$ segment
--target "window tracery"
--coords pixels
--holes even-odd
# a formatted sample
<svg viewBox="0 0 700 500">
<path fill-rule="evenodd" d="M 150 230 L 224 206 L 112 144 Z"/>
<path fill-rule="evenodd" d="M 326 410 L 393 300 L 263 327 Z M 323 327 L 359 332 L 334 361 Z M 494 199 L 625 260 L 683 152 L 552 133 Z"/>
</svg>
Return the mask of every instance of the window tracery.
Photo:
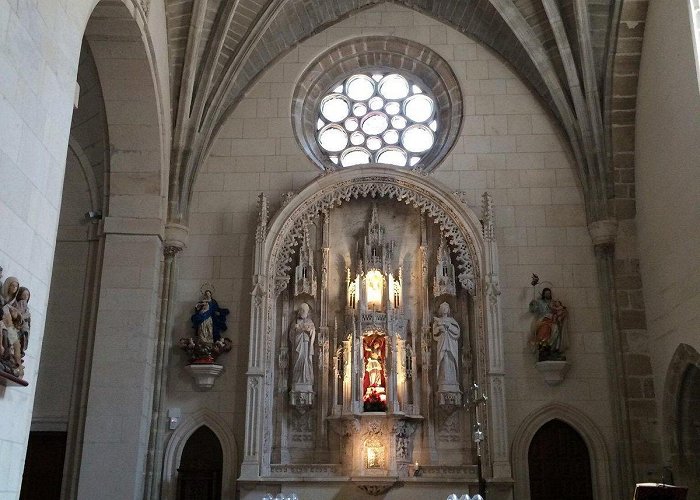
<svg viewBox="0 0 700 500">
<path fill-rule="evenodd" d="M 321 100 L 317 123 L 317 141 L 334 164 L 346 167 L 370 163 L 381 163 L 404 167 L 417 165 L 425 153 L 435 145 L 435 133 L 438 128 L 435 100 L 414 80 L 396 73 L 376 72 L 353 74 L 335 87 Z"/>
</svg>

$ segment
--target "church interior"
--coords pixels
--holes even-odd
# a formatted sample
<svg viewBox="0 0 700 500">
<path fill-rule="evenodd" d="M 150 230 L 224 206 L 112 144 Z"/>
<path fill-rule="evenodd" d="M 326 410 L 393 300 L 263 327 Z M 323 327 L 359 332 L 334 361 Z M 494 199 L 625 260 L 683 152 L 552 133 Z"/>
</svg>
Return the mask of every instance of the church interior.
<svg viewBox="0 0 700 500">
<path fill-rule="evenodd" d="M 0 414 L 8 432 L 0 436 L 0 499 L 334 500 L 568 500 L 668 498 L 700 499 L 700 69 L 700 0 L 0 0 Z"/>
</svg>

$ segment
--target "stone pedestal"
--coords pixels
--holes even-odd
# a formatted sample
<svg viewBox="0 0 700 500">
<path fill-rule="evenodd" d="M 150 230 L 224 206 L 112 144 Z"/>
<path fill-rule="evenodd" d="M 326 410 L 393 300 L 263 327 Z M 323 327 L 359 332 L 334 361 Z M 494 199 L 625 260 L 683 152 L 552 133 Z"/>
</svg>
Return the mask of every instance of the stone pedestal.
<svg viewBox="0 0 700 500">
<path fill-rule="evenodd" d="M 570 363 L 566 361 L 542 361 L 537 363 L 536 362 L 536 367 L 539 372 L 543 374 L 545 382 L 549 385 L 552 386 L 560 384 L 563 380 L 570 367 Z"/>
<path fill-rule="evenodd" d="M 223 365 L 211 364 L 192 364 L 184 367 L 185 371 L 191 375 L 194 381 L 196 389 L 200 391 L 206 391 L 212 388 L 217 378 L 223 373 L 224 369 Z"/>
</svg>

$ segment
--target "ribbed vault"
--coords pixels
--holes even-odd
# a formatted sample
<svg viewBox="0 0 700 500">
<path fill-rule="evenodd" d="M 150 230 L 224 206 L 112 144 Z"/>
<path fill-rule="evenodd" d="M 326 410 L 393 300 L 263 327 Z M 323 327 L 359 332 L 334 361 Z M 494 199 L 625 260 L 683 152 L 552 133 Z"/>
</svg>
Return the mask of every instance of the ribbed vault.
<svg viewBox="0 0 700 500">
<path fill-rule="evenodd" d="M 610 171 L 610 125 L 604 118 L 610 116 L 605 97 L 610 91 L 607 82 L 621 0 L 394 0 L 399 4 L 430 16 L 489 47 L 511 65 L 543 102 L 560 124 L 570 144 L 586 199 L 589 221 L 610 217 L 609 199 L 614 196 Z M 166 0 L 175 131 L 170 184 L 170 219 L 174 222 L 186 220 L 189 195 L 197 166 L 203 162 L 219 128 L 251 85 L 271 63 L 307 38 L 354 13 L 388 0 Z"/>
</svg>

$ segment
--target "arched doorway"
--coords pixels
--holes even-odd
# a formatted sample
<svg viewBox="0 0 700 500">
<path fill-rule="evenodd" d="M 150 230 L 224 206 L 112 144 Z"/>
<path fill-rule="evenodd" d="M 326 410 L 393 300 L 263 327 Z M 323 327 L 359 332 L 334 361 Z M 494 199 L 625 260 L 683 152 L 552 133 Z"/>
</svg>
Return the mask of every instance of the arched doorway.
<svg viewBox="0 0 700 500">
<path fill-rule="evenodd" d="M 698 470 L 700 470 L 700 366 L 691 364 L 685 371 L 681 382 L 677 405 L 677 424 L 676 429 L 678 444 L 678 467 L 676 483 L 680 485 L 689 486 L 689 492 L 699 491 L 700 483 L 698 476 Z M 700 492 L 693 497 L 691 492 L 691 498 L 700 498 Z"/>
<path fill-rule="evenodd" d="M 221 498 L 222 487 L 223 455 L 221 444 L 213 431 L 206 426 L 202 426 L 193 433 L 185 444 L 178 469 L 177 490 L 177 500 L 217 500 Z"/>
<path fill-rule="evenodd" d="M 564 498 L 568 500 L 593 500 L 590 457 L 587 446 L 580 434 L 568 424 L 558 419 L 553 419 L 543 424 L 533 437 L 528 450 L 528 459 L 530 490 L 530 499 L 535 500 L 560 500 Z"/>
</svg>

